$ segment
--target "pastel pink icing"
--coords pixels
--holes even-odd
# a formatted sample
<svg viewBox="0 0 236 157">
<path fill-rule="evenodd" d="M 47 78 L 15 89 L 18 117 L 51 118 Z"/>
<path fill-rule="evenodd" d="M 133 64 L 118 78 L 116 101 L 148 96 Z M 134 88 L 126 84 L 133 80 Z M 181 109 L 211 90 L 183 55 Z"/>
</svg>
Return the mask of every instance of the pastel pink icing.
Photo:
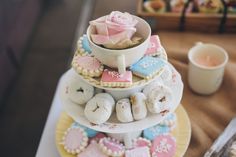
<svg viewBox="0 0 236 157">
<path fill-rule="evenodd" d="M 92 142 L 82 153 L 78 154 L 78 157 L 96 157 L 94 156 L 99 157 L 109 157 L 103 153 L 99 148 L 98 144 L 96 142 Z"/>
<path fill-rule="evenodd" d="M 118 72 L 114 71 L 110 71 L 106 69 L 105 69 L 102 75 L 101 81 L 104 82 L 132 82 L 132 73 L 131 71 L 127 71 L 122 75 L 121 76 Z"/>
<path fill-rule="evenodd" d="M 155 53 L 161 49 L 161 44 L 159 38 L 159 36 L 158 35 L 154 35 L 150 37 L 150 40 L 148 48 L 145 53 L 147 55 L 149 55 Z"/>
<path fill-rule="evenodd" d="M 85 69 L 93 71 L 94 70 L 96 70 L 100 68 L 101 64 L 96 58 L 88 56 L 79 56 L 76 60 L 79 66 Z"/>
<path fill-rule="evenodd" d="M 139 147 L 134 149 L 128 150 L 125 152 L 125 157 L 150 157 L 150 155 L 149 148 L 147 147 Z"/>
<path fill-rule="evenodd" d="M 134 148 L 138 147 L 142 147 L 146 146 L 149 147 L 151 143 L 149 142 L 151 141 L 148 141 L 142 138 L 138 138 L 140 139 L 135 140 L 133 144 Z"/>
<path fill-rule="evenodd" d="M 71 129 L 71 131 L 70 129 L 65 137 L 64 145 L 71 150 L 79 149 L 83 140 L 83 136 L 84 137 L 82 133 L 79 129 Z"/>
<path fill-rule="evenodd" d="M 174 138 L 170 135 L 160 135 L 156 137 L 153 141 L 152 146 L 150 150 L 151 150 L 152 157 L 173 157 L 175 155 L 176 149 L 176 143 Z"/>
<path fill-rule="evenodd" d="M 103 145 L 109 149 L 113 152 L 117 152 L 125 150 L 124 149 L 123 145 L 121 145 L 121 144 L 111 140 L 107 138 L 104 138 L 103 141 Z"/>
<path fill-rule="evenodd" d="M 99 142 L 99 140 L 105 137 L 106 137 L 106 135 L 100 132 L 95 135 L 97 136 L 95 136 L 91 138 L 90 137 L 90 142 L 93 141 Z"/>
</svg>

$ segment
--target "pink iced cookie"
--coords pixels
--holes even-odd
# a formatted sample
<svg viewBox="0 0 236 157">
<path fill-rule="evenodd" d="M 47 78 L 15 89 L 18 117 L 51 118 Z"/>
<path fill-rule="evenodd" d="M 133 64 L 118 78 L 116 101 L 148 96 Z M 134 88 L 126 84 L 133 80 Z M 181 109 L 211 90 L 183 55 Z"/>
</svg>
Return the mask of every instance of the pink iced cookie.
<svg viewBox="0 0 236 157">
<path fill-rule="evenodd" d="M 133 140 L 133 148 L 141 147 L 145 147 L 145 146 L 149 148 L 151 147 L 151 143 L 150 140 L 149 140 L 145 138 L 140 137 L 138 138 Z"/>
<path fill-rule="evenodd" d="M 72 66 L 78 73 L 83 75 L 85 76 L 96 77 L 100 76 L 102 72 L 104 67 L 103 66 L 96 58 L 89 56 L 81 56 L 77 55 L 79 56 L 75 56 L 72 62 Z"/>
<path fill-rule="evenodd" d="M 149 148 L 145 146 L 146 147 L 140 147 L 129 150 L 128 149 L 125 153 L 125 157 L 150 157 L 150 155 Z"/>
<path fill-rule="evenodd" d="M 172 135 L 166 134 L 168 135 L 160 135 L 156 137 L 153 141 L 151 149 L 151 153 L 152 157 L 173 157 L 175 155 L 176 149 L 176 142 Z"/>
<path fill-rule="evenodd" d="M 117 140 L 109 137 L 105 137 L 105 138 L 100 139 L 99 144 L 100 147 L 103 152 L 109 156 L 116 157 L 120 157 L 124 155 L 125 149 L 124 145 L 122 144 Z"/>
<path fill-rule="evenodd" d="M 62 143 L 60 143 L 64 145 L 64 149 L 69 153 L 74 154 L 79 153 L 84 150 L 88 143 L 88 138 L 86 133 L 82 128 L 78 127 L 79 128 L 68 128 L 66 132 L 64 133 L 65 135 L 63 136 Z"/>
<path fill-rule="evenodd" d="M 150 37 L 150 42 L 147 50 L 146 51 L 145 55 L 154 55 L 159 51 L 161 51 L 161 44 L 159 38 L 159 36 L 158 35 L 154 35 Z"/>
<path fill-rule="evenodd" d="M 82 153 L 78 154 L 78 157 L 94 157 L 92 156 L 101 157 L 108 157 L 107 155 L 102 152 L 99 148 L 99 145 L 94 141 L 91 142 L 91 143 Z"/>
<path fill-rule="evenodd" d="M 130 71 L 126 71 L 124 75 L 123 73 L 122 75 L 115 71 L 110 71 L 107 69 L 105 69 L 102 75 L 101 81 L 101 85 L 103 86 L 112 87 L 127 87 L 132 85 L 132 72 Z"/>
<path fill-rule="evenodd" d="M 99 142 L 99 140 L 105 137 L 106 137 L 106 135 L 100 132 L 96 134 L 97 135 L 89 139 L 90 143 L 93 141 Z"/>
</svg>

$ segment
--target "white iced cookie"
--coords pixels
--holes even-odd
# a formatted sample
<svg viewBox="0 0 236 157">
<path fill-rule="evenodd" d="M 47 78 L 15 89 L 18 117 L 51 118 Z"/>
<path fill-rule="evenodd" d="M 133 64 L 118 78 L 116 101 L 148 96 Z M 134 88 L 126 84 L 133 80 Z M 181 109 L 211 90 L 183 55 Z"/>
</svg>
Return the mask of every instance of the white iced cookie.
<svg viewBox="0 0 236 157">
<path fill-rule="evenodd" d="M 80 78 L 79 78 L 75 72 L 71 72 L 69 76 L 70 77 L 67 77 L 63 85 L 62 93 L 64 98 L 68 99 L 74 103 L 81 105 L 82 105 L 86 104 L 88 100 L 89 100 L 93 97 L 94 93 L 94 87 L 86 83 Z"/>
<path fill-rule="evenodd" d="M 145 87 L 143 90 L 143 92 L 147 97 L 150 92 L 151 91 L 157 86 L 161 84 L 163 84 L 163 80 L 159 77 L 158 78 L 146 86 Z"/>
<path fill-rule="evenodd" d="M 139 92 L 136 93 L 132 95 L 131 95 L 130 99 L 132 104 L 132 110 L 133 116 L 135 120 L 140 120 L 146 117 L 147 113 L 146 102 L 146 97 L 143 93 Z"/>
<path fill-rule="evenodd" d="M 155 113 L 165 113 L 169 111 L 170 110 L 170 106 L 173 98 L 172 92 L 169 87 L 166 86 L 162 84 L 156 84 L 156 85 L 147 95 L 147 107 L 150 112 Z"/>
<path fill-rule="evenodd" d="M 116 111 L 117 119 L 121 122 L 129 122 L 133 121 L 133 118 L 131 109 L 131 105 L 129 99 L 126 98 L 124 99 L 119 100 L 116 104 Z"/>
<path fill-rule="evenodd" d="M 96 94 L 92 99 L 88 101 L 85 107 L 84 113 L 87 119 L 92 123 L 97 124 L 101 124 L 107 121 L 110 117 L 113 111 L 115 104 L 115 102 L 113 98 L 110 94 L 106 93 L 98 93 L 100 94 Z"/>
</svg>

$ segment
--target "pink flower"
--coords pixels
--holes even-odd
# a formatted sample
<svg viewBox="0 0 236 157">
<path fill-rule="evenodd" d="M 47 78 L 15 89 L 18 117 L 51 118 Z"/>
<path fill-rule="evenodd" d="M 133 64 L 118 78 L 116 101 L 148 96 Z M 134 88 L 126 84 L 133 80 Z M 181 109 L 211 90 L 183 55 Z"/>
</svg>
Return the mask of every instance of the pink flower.
<svg viewBox="0 0 236 157">
<path fill-rule="evenodd" d="M 135 27 L 138 22 L 133 16 L 128 13 L 124 13 L 117 11 L 113 11 L 109 15 L 101 17 L 93 21 L 90 21 L 90 25 L 95 27 L 96 28 L 96 32 L 95 34 L 91 34 L 92 41 L 97 44 L 99 45 L 103 45 L 106 47 L 114 47 L 111 45 L 115 45 L 124 41 L 128 39 L 129 39 L 129 41 L 136 31 Z M 105 46 L 108 45 L 110 46 Z"/>
</svg>

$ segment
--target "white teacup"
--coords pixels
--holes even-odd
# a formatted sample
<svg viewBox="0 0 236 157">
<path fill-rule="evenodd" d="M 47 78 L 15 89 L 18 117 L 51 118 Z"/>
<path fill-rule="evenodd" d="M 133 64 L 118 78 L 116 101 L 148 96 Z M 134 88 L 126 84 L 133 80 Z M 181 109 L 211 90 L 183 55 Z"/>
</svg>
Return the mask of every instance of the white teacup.
<svg viewBox="0 0 236 157">
<path fill-rule="evenodd" d="M 118 68 L 119 73 L 122 74 L 125 72 L 126 68 L 127 67 L 133 64 L 143 57 L 148 47 L 151 34 L 151 29 L 148 23 L 144 20 L 143 19 L 136 16 L 132 16 L 138 20 L 138 24 L 136 26 L 138 34 L 140 34 L 144 39 L 144 41 L 140 44 L 134 47 L 120 50 L 116 50 L 108 49 L 104 48 L 93 43 L 90 37 L 91 32 L 92 32 L 96 31 L 94 27 L 89 26 L 87 30 L 87 35 L 88 39 L 92 52 L 93 55 L 100 61 L 104 64 L 110 67 L 114 68 Z"/>
<path fill-rule="evenodd" d="M 209 44 L 197 43 L 194 47 L 189 50 L 188 57 L 189 61 L 188 74 L 188 82 L 191 89 L 197 93 L 206 95 L 214 93 L 220 86 L 222 82 L 224 73 L 224 69 L 226 64 L 228 61 L 228 55 L 226 51 L 222 48 L 218 46 L 213 44 Z"/>
</svg>

